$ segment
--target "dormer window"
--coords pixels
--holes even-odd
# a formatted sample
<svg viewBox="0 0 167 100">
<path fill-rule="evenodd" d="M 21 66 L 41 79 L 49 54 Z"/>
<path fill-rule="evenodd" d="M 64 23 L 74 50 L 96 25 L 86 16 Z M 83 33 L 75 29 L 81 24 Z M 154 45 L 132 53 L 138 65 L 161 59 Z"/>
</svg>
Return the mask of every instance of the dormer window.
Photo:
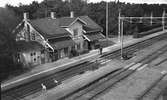
<svg viewBox="0 0 167 100">
<path fill-rule="evenodd" d="M 74 36 L 74 37 L 78 36 L 78 28 L 77 28 L 73 30 Z"/>
</svg>

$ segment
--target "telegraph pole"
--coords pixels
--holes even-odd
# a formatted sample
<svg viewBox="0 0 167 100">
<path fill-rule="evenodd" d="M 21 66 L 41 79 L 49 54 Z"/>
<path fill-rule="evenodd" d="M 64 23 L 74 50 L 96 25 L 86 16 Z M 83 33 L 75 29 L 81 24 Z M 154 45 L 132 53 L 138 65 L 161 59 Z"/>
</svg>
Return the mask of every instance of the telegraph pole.
<svg viewBox="0 0 167 100">
<path fill-rule="evenodd" d="M 137 22 L 138 23 L 142 23 L 143 21 L 141 20 L 146 19 L 148 20 L 151 19 L 151 21 L 150 23 L 152 24 L 154 22 L 152 20 L 155 19 L 162 19 L 162 22 L 163 30 L 165 30 L 165 19 L 167 19 L 167 17 L 165 17 L 165 8 L 162 15 L 162 17 L 153 17 L 153 14 L 151 14 L 151 17 L 127 17 L 121 16 L 120 11 L 119 9 L 118 23 L 118 41 L 122 42 L 121 43 L 121 59 L 123 59 L 123 38 L 124 40 L 123 31 L 123 22 L 129 20 L 130 23 L 133 23 L 134 18 L 136 21 L 136 19 L 141 21 Z"/>
<path fill-rule="evenodd" d="M 45 17 L 47 17 L 48 9 L 47 4 L 47 0 L 45 0 L 46 2 L 46 6 Z"/>
<path fill-rule="evenodd" d="M 121 22 L 121 10 L 119 9 L 118 24 L 118 42 L 121 42 L 121 24 L 120 26 Z"/>
<path fill-rule="evenodd" d="M 106 0 L 106 34 L 107 44 L 108 46 L 108 2 Z"/>
<path fill-rule="evenodd" d="M 121 59 L 123 59 L 123 37 L 124 39 L 123 34 L 123 18 L 121 21 Z"/>
<path fill-rule="evenodd" d="M 151 12 L 150 21 L 151 26 L 152 24 L 153 12 Z"/>
<path fill-rule="evenodd" d="M 163 11 L 162 17 L 162 21 L 163 31 L 165 30 L 165 8 Z"/>
<path fill-rule="evenodd" d="M 120 29 L 121 31 L 120 26 L 121 28 L 120 22 L 121 24 L 120 20 L 121 22 L 121 11 L 120 7 L 119 0 L 118 0 L 117 4 L 118 2 L 118 41 L 120 44 L 121 40 L 121 34 Z"/>
</svg>

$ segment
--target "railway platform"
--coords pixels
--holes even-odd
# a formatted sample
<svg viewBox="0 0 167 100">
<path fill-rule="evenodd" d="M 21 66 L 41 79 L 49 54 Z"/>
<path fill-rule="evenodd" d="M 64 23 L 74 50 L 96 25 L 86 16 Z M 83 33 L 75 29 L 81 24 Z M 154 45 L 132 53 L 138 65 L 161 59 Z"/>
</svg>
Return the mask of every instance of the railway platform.
<svg viewBox="0 0 167 100">
<path fill-rule="evenodd" d="M 165 83 L 167 74 L 166 71 L 162 71 L 152 68 L 147 67 L 150 63 L 150 62 L 155 60 L 162 53 L 167 52 L 162 50 L 158 51 L 162 48 L 166 47 L 166 40 L 162 42 L 158 42 L 153 45 L 149 47 L 144 49 L 143 52 L 145 52 L 145 55 L 142 55 L 134 61 L 128 65 L 123 68 L 114 64 L 114 62 L 112 61 L 104 67 L 101 67 L 100 69 L 80 75 L 81 76 L 76 77 L 70 81 L 62 84 L 50 90 L 48 90 L 46 96 L 48 100 L 61 99 L 74 100 L 73 98 L 78 97 L 83 94 L 84 94 L 79 100 L 88 100 L 95 95 L 99 93 L 99 91 L 104 91 L 102 90 L 106 88 L 107 84 L 109 86 L 115 82 L 119 82 L 112 86 L 113 87 L 110 92 L 109 92 L 104 95 L 100 96 L 101 97 L 96 100 L 111 100 L 111 98 L 115 100 L 123 100 L 121 99 L 130 100 L 139 100 L 135 98 L 137 98 L 143 95 L 147 92 L 152 95 L 154 95 L 156 91 L 157 96 L 160 92 L 161 92 L 163 87 L 165 87 L 165 85 L 160 88 L 156 89 L 153 93 L 151 87 L 155 85 L 153 84 L 158 84 Z M 127 73 L 119 74 L 117 77 L 116 74 L 111 75 L 111 78 L 107 77 L 103 78 L 102 80 L 96 81 L 99 76 L 100 77 L 105 76 L 107 75 L 114 70 L 119 67 L 124 69 L 128 69 L 129 70 L 125 72 Z M 121 82 L 120 83 L 119 79 L 123 79 L 129 72 L 135 72 Z M 96 80 L 95 85 L 93 86 L 86 86 L 92 82 L 94 83 Z M 37 97 L 32 100 L 40 100 L 41 96 Z M 68 94 L 72 94 L 74 93 L 75 94 L 68 98 Z M 152 51 L 149 50 L 149 53 L 147 49 L 149 49 L 152 48 Z M 99 84 L 104 83 L 104 86 Z M 112 76 L 116 76 L 116 78 L 113 78 Z M 105 80 L 109 80 L 106 83 Z M 156 86 L 155 88 L 159 87 L 160 86 Z M 158 62 L 156 63 L 160 62 L 162 61 L 156 61 Z M 150 91 L 148 92 L 151 88 L 151 93 Z M 157 48 L 156 44 L 157 45 L 159 46 Z M 77 93 L 74 91 L 78 91 Z M 152 100 L 154 99 L 150 99 L 148 100 Z M 163 49 L 166 50 L 166 49 L 167 48 Z"/>
<path fill-rule="evenodd" d="M 94 50 L 87 54 L 86 54 L 76 57 L 70 59 L 66 58 L 58 61 L 56 62 L 44 64 L 36 67 L 30 71 L 26 73 L 9 80 L 5 81 L 6 82 L 1 83 L 1 88 L 2 92 L 4 90 L 10 89 L 9 88 L 23 84 L 27 82 L 35 80 L 50 74 L 57 72 L 78 64 L 83 62 L 88 61 L 91 59 L 95 59 L 99 57 L 100 57 L 99 52 L 99 50 Z M 163 32 L 158 32 L 154 34 L 149 35 L 142 38 L 134 39 L 129 40 L 124 42 L 124 47 L 126 47 L 132 45 L 136 43 L 141 42 L 150 38 L 152 38 L 162 34 L 166 33 L 167 31 Z M 109 47 L 104 48 L 103 50 L 103 54 L 107 54 L 108 53 L 113 52 L 120 49 L 121 44 L 119 43 L 117 43 Z"/>
</svg>

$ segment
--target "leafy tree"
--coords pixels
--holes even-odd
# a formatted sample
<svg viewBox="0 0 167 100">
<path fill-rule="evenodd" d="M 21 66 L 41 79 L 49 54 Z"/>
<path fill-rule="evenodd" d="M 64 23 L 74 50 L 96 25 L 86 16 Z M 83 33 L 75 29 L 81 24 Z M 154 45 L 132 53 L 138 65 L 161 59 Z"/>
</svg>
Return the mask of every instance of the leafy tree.
<svg viewBox="0 0 167 100">
<path fill-rule="evenodd" d="M 0 19 L 0 65 L 1 73 L 0 71 L 1 75 L 0 74 L 1 78 L 2 79 L 8 76 L 10 71 L 11 71 L 15 68 L 13 60 L 13 55 L 15 52 L 15 35 L 13 34 L 11 34 L 13 29 L 15 28 L 19 21 L 19 20 L 15 15 L 13 11 L 7 8 L 0 8 L 0 16 L 1 14 Z"/>
</svg>

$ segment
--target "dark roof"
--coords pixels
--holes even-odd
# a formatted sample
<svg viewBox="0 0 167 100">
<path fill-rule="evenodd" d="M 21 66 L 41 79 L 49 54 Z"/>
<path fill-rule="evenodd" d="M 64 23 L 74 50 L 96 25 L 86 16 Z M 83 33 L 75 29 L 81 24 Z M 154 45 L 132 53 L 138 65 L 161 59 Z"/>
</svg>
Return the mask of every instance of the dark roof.
<svg viewBox="0 0 167 100">
<path fill-rule="evenodd" d="M 78 20 L 84 25 L 88 24 L 87 23 L 78 17 L 72 17 L 74 18 L 68 17 L 63 17 L 59 18 L 59 19 L 61 23 L 60 24 L 61 27 L 66 26 L 67 26 L 71 25 L 74 21 Z"/>
<path fill-rule="evenodd" d="M 46 38 L 60 37 L 64 37 L 72 35 L 64 28 L 62 27 L 67 26 L 68 26 L 73 23 L 76 19 L 78 19 L 82 22 L 80 23 L 84 23 L 83 28 L 85 30 L 88 32 L 89 31 L 99 31 L 103 29 L 91 19 L 87 16 L 81 16 L 79 17 L 73 17 L 75 18 L 68 17 L 54 18 L 56 19 L 50 18 L 44 18 L 32 20 L 29 21 L 32 26 L 38 31 Z"/>
<path fill-rule="evenodd" d="M 43 35 L 45 36 L 43 37 L 49 38 L 56 37 L 67 36 L 72 35 L 65 29 L 60 27 L 60 25 L 61 21 L 57 19 L 46 18 L 42 18 L 42 19 L 31 20 L 30 22 L 33 27 Z"/>
<path fill-rule="evenodd" d="M 69 26 L 72 22 L 76 20 L 75 16 L 74 18 L 68 17 L 61 17 L 63 18 L 59 18 L 60 22 L 61 22 L 60 25 L 61 26 Z"/>
<path fill-rule="evenodd" d="M 88 24 L 83 27 L 83 28 L 86 32 L 93 31 L 101 31 L 102 29 L 102 27 L 101 27 L 95 22 L 90 18 L 87 16 L 80 16 L 79 18 Z"/>
<path fill-rule="evenodd" d="M 92 41 L 101 39 L 105 39 L 105 37 L 102 33 L 98 32 L 92 32 L 94 33 L 84 34 L 87 38 L 85 38 L 89 40 L 87 41 Z"/>
<path fill-rule="evenodd" d="M 70 46 L 74 46 L 75 44 L 75 42 L 70 38 L 72 37 L 64 37 L 60 38 L 52 39 L 48 40 L 51 45 L 54 49 L 59 49 L 66 48 Z"/>
<path fill-rule="evenodd" d="M 35 41 L 28 41 L 20 40 L 22 41 L 17 41 L 16 43 L 17 47 L 16 47 L 18 52 L 28 52 L 34 50 L 39 50 L 43 49 L 43 46 L 39 43 Z"/>
</svg>

